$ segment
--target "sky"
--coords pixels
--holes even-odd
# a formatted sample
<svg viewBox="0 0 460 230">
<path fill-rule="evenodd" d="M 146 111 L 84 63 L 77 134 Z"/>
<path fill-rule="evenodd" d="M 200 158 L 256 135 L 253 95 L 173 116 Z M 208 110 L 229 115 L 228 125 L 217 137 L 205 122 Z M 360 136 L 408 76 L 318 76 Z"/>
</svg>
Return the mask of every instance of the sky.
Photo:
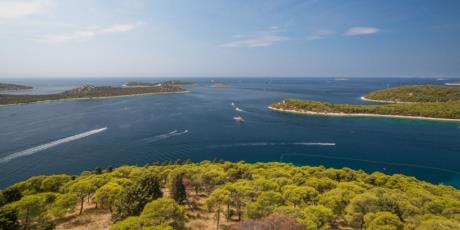
<svg viewBox="0 0 460 230">
<path fill-rule="evenodd" d="M 56 77 L 60 78 L 91 77 L 260 77 L 460 77 L 460 0 L 296 0 L 195 0 L 27 0 L 0 0 L 0 78 Z"/>
</svg>

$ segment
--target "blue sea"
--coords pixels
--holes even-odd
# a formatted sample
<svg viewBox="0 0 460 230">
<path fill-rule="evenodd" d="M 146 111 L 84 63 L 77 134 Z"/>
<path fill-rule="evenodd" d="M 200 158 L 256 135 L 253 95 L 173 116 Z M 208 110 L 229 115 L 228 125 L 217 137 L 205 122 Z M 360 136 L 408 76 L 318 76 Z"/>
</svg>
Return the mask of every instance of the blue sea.
<svg viewBox="0 0 460 230">
<path fill-rule="evenodd" d="M 35 175 L 63 173 L 78 174 L 82 171 L 124 165 L 143 165 L 154 162 L 181 159 L 195 161 L 221 159 L 232 161 L 261 162 L 280 161 L 303 165 L 334 167 L 348 167 L 368 172 L 381 171 L 388 174 L 401 173 L 434 183 L 442 183 L 460 187 L 460 123 L 402 119 L 310 116 L 280 113 L 268 110 L 267 105 L 285 98 L 299 98 L 341 103 L 367 104 L 359 99 L 368 92 L 382 88 L 413 84 L 442 84 L 446 82 L 433 79 L 409 78 L 351 78 L 347 80 L 329 78 L 187 78 L 182 80 L 191 81 L 196 84 L 185 87 L 192 92 L 185 94 L 151 95 L 84 100 L 71 100 L 0 107 L 0 188 Z M 128 79 L 118 79 L 20 80 L 9 79 L 1 81 L 34 85 L 34 90 L 20 93 L 38 94 L 59 92 L 84 84 L 120 86 L 127 81 L 158 81 L 166 79 L 150 78 Z M 214 82 L 223 82 L 227 88 L 213 88 L 209 86 Z M 241 116 L 246 122 L 239 123 L 234 121 L 234 116 Z"/>
</svg>

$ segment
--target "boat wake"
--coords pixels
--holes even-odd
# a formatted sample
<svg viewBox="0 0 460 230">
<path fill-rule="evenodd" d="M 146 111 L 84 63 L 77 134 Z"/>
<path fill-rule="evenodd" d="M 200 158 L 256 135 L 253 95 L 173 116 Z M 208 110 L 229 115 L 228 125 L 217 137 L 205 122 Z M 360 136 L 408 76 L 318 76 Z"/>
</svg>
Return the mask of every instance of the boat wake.
<svg viewBox="0 0 460 230">
<path fill-rule="evenodd" d="M 70 142 L 90 136 L 104 131 L 108 129 L 105 126 L 104 128 L 92 130 L 87 132 L 82 133 L 72 136 L 64 138 L 45 144 L 41 145 L 31 148 L 18 152 L 8 155 L 2 158 L 0 158 L 0 163 L 4 163 L 17 158 L 32 155 L 39 152 L 65 143 Z"/>
<path fill-rule="evenodd" d="M 185 130 L 181 132 L 177 131 L 179 130 L 175 130 L 164 134 L 159 135 L 149 138 L 144 139 L 144 141 L 149 142 L 149 143 L 154 142 L 165 139 L 176 136 L 178 136 L 186 134 L 190 131 L 186 130 Z"/>
<path fill-rule="evenodd" d="M 336 143 L 319 142 L 318 142 L 297 142 L 292 144 L 297 145 L 312 145 L 327 146 L 336 146 Z"/>
<path fill-rule="evenodd" d="M 235 147 L 254 146 L 283 146 L 294 145 L 313 146 L 336 146 L 336 143 L 320 142 L 250 142 L 248 143 L 237 143 L 229 145 L 219 146 L 217 147 Z"/>
<path fill-rule="evenodd" d="M 320 158 L 343 161 L 343 160 L 347 161 L 351 161 L 360 162 L 379 165 L 387 165 L 401 167 L 406 167 L 426 169 L 430 170 L 446 172 L 454 174 L 458 174 L 460 175 L 459 171 L 443 168 L 417 164 L 403 163 L 372 160 L 357 158 L 343 157 L 339 156 L 321 155 L 317 154 L 299 153 L 287 153 L 281 155 L 279 161 L 282 162 L 286 162 L 284 161 L 286 157 L 295 157 L 316 158 Z M 384 171 L 387 168 L 383 168 Z"/>
</svg>

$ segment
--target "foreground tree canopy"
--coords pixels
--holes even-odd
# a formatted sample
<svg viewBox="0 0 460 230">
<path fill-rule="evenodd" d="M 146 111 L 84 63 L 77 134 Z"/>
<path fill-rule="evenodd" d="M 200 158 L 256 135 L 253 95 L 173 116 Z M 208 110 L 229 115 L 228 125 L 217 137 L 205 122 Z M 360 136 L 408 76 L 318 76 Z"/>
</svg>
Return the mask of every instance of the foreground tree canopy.
<svg viewBox="0 0 460 230">
<path fill-rule="evenodd" d="M 257 163 L 253 164 L 225 162 L 215 163 L 205 161 L 198 163 L 155 164 L 143 167 L 131 166 L 123 166 L 115 169 L 84 172 L 79 176 L 56 175 L 46 176 L 37 176 L 11 186 L 0 192 L 0 226 L 4 229 L 52 229 L 55 223 L 68 215 L 78 215 L 89 200 L 95 203 L 97 208 L 106 210 L 112 214 L 113 224 L 111 229 L 199 229 L 198 220 L 205 219 L 203 214 L 197 215 L 197 209 L 213 218 L 204 223 L 218 229 L 224 223 L 229 223 L 230 229 L 263 229 L 269 225 L 278 229 L 335 229 L 342 227 L 357 229 L 460 229 L 460 190 L 444 185 L 435 185 L 402 175 L 388 175 L 378 172 L 368 174 L 362 171 L 345 168 L 340 169 L 304 166 L 300 167 L 285 163 Z"/>
</svg>

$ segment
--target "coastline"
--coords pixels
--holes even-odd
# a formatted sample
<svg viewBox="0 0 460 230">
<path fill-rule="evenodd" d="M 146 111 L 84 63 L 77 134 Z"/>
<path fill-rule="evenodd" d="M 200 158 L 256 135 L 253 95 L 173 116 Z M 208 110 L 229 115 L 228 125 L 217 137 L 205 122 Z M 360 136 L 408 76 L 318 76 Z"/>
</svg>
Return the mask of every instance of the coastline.
<svg viewBox="0 0 460 230">
<path fill-rule="evenodd" d="M 377 100 L 369 99 L 363 96 L 359 98 L 362 99 L 360 100 L 371 102 L 385 103 L 398 104 L 406 104 L 415 103 L 413 102 L 403 102 L 393 101 L 381 100 Z"/>
<path fill-rule="evenodd" d="M 445 85 L 452 86 L 460 86 L 460 83 L 445 83 Z"/>
<path fill-rule="evenodd" d="M 44 103 L 62 101 L 82 100 L 102 99 L 106 99 L 122 97 L 141 96 L 148 95 L 167 94 L 176 94 L 189 93 L 192 91 L 186 90 L 185 91 L 173 92 L 157 92 L 147 93 L 135 94 L 123 95 L 111 96 L 91 97 L 71 98 L 67 98 L 51 100 L 45 100 L 30 102 L 23 103 L 5 104 L 0 105 L 0 107 L 7 106 L 12 106 L 23 105 L 40 103 Z"/>
<path fill-rule="evenodd" d="M 456 122 L 460 122 L 460 119 L 436 118 L 432 117 L 411 116 L 395 115 L 373 114 L 363 113 L 358 113 L 354 114 L 350 113 L 327 113 L 308 111 L 303 111 L 291 110 L 281 109 L 275 108 L 271 106 L 268 106 L 268 109 L 279 112 L 290 113 L 309 115 L 329 116 L 346 117 L 383 117 L 388 118 L 407 119 L 424 120 L 439 121 Z"/>
</svg>

